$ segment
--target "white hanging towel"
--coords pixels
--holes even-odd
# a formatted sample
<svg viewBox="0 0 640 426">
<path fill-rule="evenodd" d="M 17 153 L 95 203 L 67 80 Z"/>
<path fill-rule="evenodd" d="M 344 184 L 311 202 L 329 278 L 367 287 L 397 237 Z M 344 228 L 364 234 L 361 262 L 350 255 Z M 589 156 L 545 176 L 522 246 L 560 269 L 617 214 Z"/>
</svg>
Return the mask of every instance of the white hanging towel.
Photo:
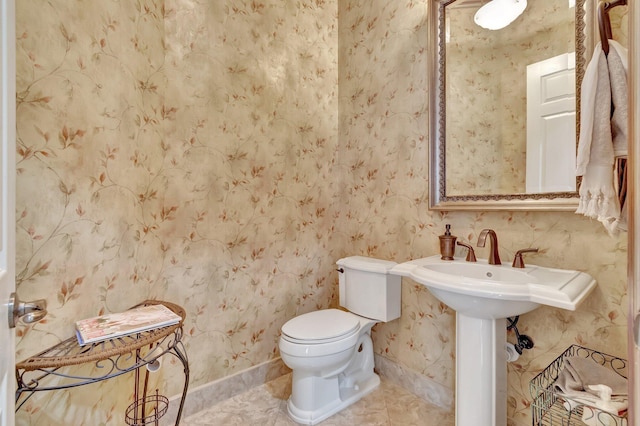
<svg viewBox="0 0 640 426">
<path fill-rule="evenodd" d="M 608 69 L 607 60 L 600 43 L 594 49 L 593 57 L 588 65 L 584 76 L 581 91 L 581 99 L 580 134 L 578 148 L 576 175 L 583 177 L 579 192 L 580 198 L 577 213 L 596 219 L 604 224 L 606 229 L 619 219 L 620 210 L 613 184 L 613 174 L 614 156 L 610 122 L 611 102 L 611 92 Z"/>
<path fill-rule="evenodd" d="M 611 48 L 607 59 L 611 84 L 612 100 L 614 108 L 611 120 L 612 133 L 614 152 L 614 157 L 626 157 L 628 150 L 628 86 L 627 82 L 628 66 L 628 50 L 615 40 L 610 40 L 609 43 Z"/>
<path fill-rule="evenodd" d="M 613 111 L 611 122 L 614 153 L 616 160 L 614 171 L 614 188 L 618 196 L 620 208 L 620 214 L 616 229 L 627 231 L 628 206 L 626 202 L 627 182 L 627 173 L 626 162 L 628 150 L 628 109 L 629 105 L 628 96 L 628 50 L 615 40 L 610 40 L 611 49 L 608 58 L 609 73 L 611 84 Z"/>
<path fill-rule="evenodd" d="M 615 47 L 609 50 L 609 59 L 604 53 L 600 43 L 596 46 L 592 59 L 586 69 L 581 90 L 581 118 L 576 175 L 583 177 L 579 192 L 580 198 L 577 213 L 596 219 L 602 223 L 610 234 L 616 234 L 620 222 L 621 209 L 614 183 L 614 164 L 616 153 L 614 149 L 614 135 L 616 142 L 616 151 L 621 154 L 626 143 L 626 121 L 628 102 L 626 95 L 626 54 L 622 55 L 617 51 L 622 47 L 613 40 L 610 45 Z M 614 103 L 614 115 L 612 124 L 612 99 Z"/>
</svg>

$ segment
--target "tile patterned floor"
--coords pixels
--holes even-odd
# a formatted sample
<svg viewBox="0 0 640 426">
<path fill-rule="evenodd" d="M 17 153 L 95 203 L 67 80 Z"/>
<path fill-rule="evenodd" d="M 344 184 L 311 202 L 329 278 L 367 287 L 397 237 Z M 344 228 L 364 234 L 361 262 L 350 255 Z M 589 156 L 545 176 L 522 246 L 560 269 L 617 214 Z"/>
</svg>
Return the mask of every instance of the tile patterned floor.
<svg viewBox="0 0 640 426">
<path fill-rule="evenodd" d="M 429 404 L 402 388 L 383 380 L 380 387 L 359 401 L 321 423 L 320 426 L 434 426 L 451 426 L 455 424 L 453 410 L 447 411 Z M 252 425 L 267 426 L 297 426 L 288 416 L 286 410 L 286 403 L 291 387 L 291 375 L 288 374 L 277 379 L 190 416 L 181 421 L 181 425 L 190 426 L 208 425 L 213 426 L 221 425 L 228 426 L 237 425 L 248 426 Z"/>
</svg>

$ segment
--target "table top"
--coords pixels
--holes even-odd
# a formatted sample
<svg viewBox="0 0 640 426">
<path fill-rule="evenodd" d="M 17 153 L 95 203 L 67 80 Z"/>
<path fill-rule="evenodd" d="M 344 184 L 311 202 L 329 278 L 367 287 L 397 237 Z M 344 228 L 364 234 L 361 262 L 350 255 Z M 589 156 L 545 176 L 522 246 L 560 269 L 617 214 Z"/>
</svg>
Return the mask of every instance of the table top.
<svg viewBox="0 0 640 426">
<path fill-rule="evenodd" d="M 131 308 L 157 304 L 161 304 L 167 307 L 182 318 L 179 323 L 126 336 L 122 336 L 115 338 L 82 346 L 80 346 L 76 337 L 69 338 L 46 350 L 23 361 L 16 363 L 16 370 L 31 371 L 41 369 L 56 368 L 73 365 L 77 365 L 89 362 L 103 360 L 118 355 L 129 353 L 163 339 L 182 327 L 186 314 L 183 308 L 175 304 L 169 302 L 153 300 L 147 300 Z"/>
</svg>

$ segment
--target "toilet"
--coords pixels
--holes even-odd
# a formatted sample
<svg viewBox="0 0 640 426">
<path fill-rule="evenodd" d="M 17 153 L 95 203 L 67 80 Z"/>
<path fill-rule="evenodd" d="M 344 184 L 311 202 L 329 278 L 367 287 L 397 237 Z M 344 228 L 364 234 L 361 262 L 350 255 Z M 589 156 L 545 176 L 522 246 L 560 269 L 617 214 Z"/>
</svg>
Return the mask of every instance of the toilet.
<svg viewBox="0 0 640 426">
<path fill-rule="evenodd" d="M 380 382 L 378 375 L 374 373 L 374 355 L 370 329 L 378 322 L 386 322 L 399 318 L 401 309 L 401 276 L 389 274 L 396 263 L 362 256 L 353 256 L 341 259 L 337 262 L 339 275 L 339 301 L 341 306 L 349 311 L 328 309 L 303 314 L 290 320 L 282 326 L 279 347 L 282 360 L 292 371 L 292 392 L 287 404 L 288 413 L 293 420 L 300 424 L 315 425 L 355 402 L 376 388 Z"/>
</svg>

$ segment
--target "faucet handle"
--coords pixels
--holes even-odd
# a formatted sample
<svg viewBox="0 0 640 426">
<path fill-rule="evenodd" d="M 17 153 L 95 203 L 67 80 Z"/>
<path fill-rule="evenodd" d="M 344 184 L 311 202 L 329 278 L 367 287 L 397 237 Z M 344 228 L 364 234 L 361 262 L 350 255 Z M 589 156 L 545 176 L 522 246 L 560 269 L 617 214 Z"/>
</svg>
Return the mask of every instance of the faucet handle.
<svg viewBox="0 0 640 426">
<path fill-rule="evenodd" d="M 523 259 L 523 253 L 533 252 L 537 252 L 540 250 L 537 248 L 529 248 L 525 249 L 522 249 L 517 251 L 513 261 L 512 267 L 515 268 L 524 268 L 525 266 Z"/>
<path fill-rule="evenodd" d="M 476 262 L 476 258 L 473 247 L 471 245 L 464 243 L 460 241 L 457 241 L 457 245 L 464 247 L 468 249 L 466 260 L 468 262 Z"/>
</svg>

